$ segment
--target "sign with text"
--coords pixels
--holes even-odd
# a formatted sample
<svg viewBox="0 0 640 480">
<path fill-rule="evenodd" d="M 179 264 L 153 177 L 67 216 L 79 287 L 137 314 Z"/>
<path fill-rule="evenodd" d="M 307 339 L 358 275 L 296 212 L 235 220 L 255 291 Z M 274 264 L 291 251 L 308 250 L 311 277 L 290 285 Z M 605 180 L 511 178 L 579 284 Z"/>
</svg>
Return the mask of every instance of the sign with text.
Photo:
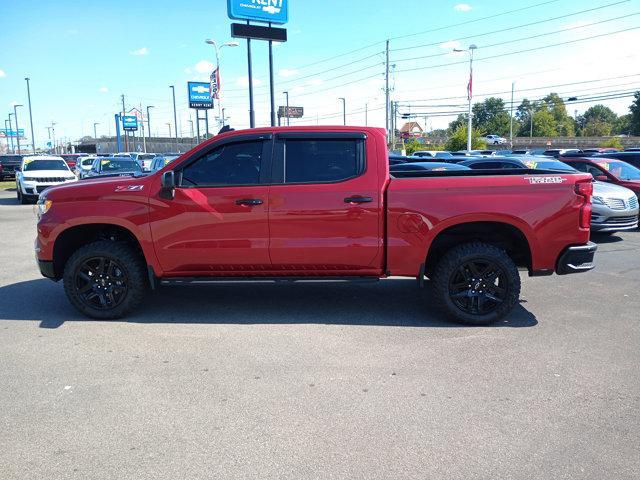
<svg viewBox="0 0 640 480">
<path fill-rule="evenodd" d="M 231 26 L 231 36 L 234 38 L 240 38 L 281 42 L 287 42 L 287 30 L 283 28 L 270 27 L 255 25 L 232 23 Z"/>
<path fill-rule="evenodd" d="M 133 115 L 126 115 L 122 117 L 123 130 L 128 131 L 134 131 L 138 130 L 138 120 L 137 116 Z"/>
<path fill-rule="evenodd" d="M 289 0 L 228 0 L 227 4 L 228 8 L 228 14 L 229 18 L 239 20 L 250 20 L 261 22 L 270 22 L 276 24 L 286 24 L 288 21 L 288 8 Z"/>
<path fill-rule="evenodd" d="M 196 109 L 213 109 L 213 100 L 211 96 L 210 83 L 204 82 L 188 82 L 188 93 L 189 107 Z"/>
<path fill-rule="evenodd" d="M 284 106 L 279 106 L 278 111 L 278 117 L 285 118 L 302 118 L 304 112 L 303 107 L 299 107 L 291 106 L 288 107 Z"/>
<path fill-rule="evenodd" d="M 19 129 L 17 133 L 16 130 L 12 129 L 0 129 L 0 137 L 5 138 L 9 137 L 10 138 L 15 138 L 18 136 L 22 138 L 24 137 L 24 129 Z"/>
</svg>

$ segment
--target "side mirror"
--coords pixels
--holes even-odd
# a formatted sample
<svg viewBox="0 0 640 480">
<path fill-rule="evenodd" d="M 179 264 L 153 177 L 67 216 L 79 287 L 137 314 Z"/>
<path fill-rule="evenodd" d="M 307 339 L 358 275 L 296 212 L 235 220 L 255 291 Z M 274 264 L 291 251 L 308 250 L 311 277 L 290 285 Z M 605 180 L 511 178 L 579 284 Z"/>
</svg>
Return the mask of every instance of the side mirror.
<svg viewBox="0 0 640 480">
<path fill-rule="evenodd" d="M 174 171 L 167 171 L 162 174 L 161 179 L 161 184 L 160 197 L 166 199 L 173 200 L 175 197 L 175 188 L 176 184 Z"/>
<path fill-rule="evenodd" d="M 595 180 L 600 181 L 606 182 L 610 180 L 609 179 L 606 175 L 595 175 L 594 178 Z"/>
</svg>

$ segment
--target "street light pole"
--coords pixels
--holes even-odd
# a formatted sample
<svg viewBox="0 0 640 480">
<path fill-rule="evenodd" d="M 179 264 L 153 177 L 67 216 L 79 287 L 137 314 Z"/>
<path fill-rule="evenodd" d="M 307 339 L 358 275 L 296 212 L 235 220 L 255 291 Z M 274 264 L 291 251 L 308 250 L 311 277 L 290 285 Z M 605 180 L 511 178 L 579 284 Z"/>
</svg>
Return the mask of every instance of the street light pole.
<svg viewBox="0 0 640 480">
<path fill-rule="evenodd" d="M 472 96 L 473 73 L 473 56 L 474 50 L 478 48 L 475 44 L 471 44 L 466 50 L 454 49 L 455 52 L 468 52 L 470 56 L 469 71 L 468 96 L 468 121 L 467 144 L 467 151 L 471 151 L 472 141 L 472 102 L 473 94 Z"/>
<path fill-rule="evenodd" d="M 5 119 L 5 129 L 6 135 L 5 137 L 7 145 L 7 153 L 9 153 L 10 143 L 10 128 L 8 125 L 9 120 L 7 119 Z"/>
<path fill-rule="evenodd" d="M 167 122 L 166 125 L 168 126 L 169 134 L 169 139 L 171 139 L 171 123 Z"/>
<path fill-rule="evenodd" d="M 172 84 L 170 87 L 172 91 L 173 102 L 174 120 L 175 141 L 176 143 L 176 152 L 178 149 L 178 142 L 177 121 L 177 114 L 176 105 L 175 92 L 175 88 Z"/>
<path fill-rule="evenodd" d="M 16 132 L 17 150 L 17 154 L 20 154 L 20 139 L 18 122 L 17 109 L 19 107 L 23 107 L 23 105 L 19 104 L 14 104 L 14 113 L 16 128 Z"/>
<path fill-rule="evenodd" d="M 346 125 L 346 99 L 342 97 L 341 97 L 338 99 L 342 101 L 343 109 L 343 125 L 347 126 Z"/>
<path fill-rule="evenodd" d="M 13 114 L 14 113 L 9 113 L 8 117 L 9 127 L 10 133 L 13 129 L 11 119 L 11 117 Z M 15 154 L 14 142 L 13 141 L 13 136 L 11 136 L 11 151 Z"/>
<path fill-rule="evenodd" d="M 289 93 L 288 91 L 284 91 L 283 94 L 285 95 L 286 99 L 286 106 L 285 115 L 287 122 L 287 126 L 290 126 L 289 115 Z"/>
<path fill-rule="evenodd" d="M 148 130 L 147 134 L 148 140 L 150 143 L 151 137 L 150 117 L 150 109 L 152 108 L 156 108 L 152 105 L 150 105 L 146 107 L 147 117 L 147 126 Z"/>
<path fill-rule="evenodd" d="M 235 47 L 239 46 L 239 42 L 227 42 L 223 44 L 219 47 L 215 41 L 211 39 L 206 39 L 205 43 L 212 45 L 214 47 L 216 59 L 216 70 L 219 76 L 221 75 L 220 68 L 221 49 L 225 47 Z M 218 108 L 219 112 L 218 116 L 221 117 L 221 112 L 222 108 L 221 107 L 220 96 L 218 93 Z M 218 90 L 220 90 L 220 85 L 218 85 Z M 224 125 L 224 121 L 222 124 Z"/>
<path fill-rule="evenodd" d="M 510 148 L 513 149 L 513 114 L 514 94 L 515 82 L 512 82 L 511 100 L 510 109 Z"/>
<path fill-rule="evenodd" d="M 32 144 L 32 150 L 35 155 L 36 148 L 35 145 L 35 135 L 33 127 L 32 112 L 31 100 L 30 93 L 30 78 L 26 77 L 25 80 L 27 84 L 28 103 L 30 123 L 31 134 Z"/>
</svg>

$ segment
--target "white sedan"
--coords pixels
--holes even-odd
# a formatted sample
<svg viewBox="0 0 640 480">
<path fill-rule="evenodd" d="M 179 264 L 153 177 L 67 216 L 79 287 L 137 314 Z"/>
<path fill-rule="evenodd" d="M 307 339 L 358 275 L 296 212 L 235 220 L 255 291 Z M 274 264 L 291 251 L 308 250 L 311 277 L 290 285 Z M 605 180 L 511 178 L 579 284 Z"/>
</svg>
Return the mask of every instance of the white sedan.
<svg viewBox="0 0 640 480">
<path fill-rule="evenodd" d="M 61 157 L 53 156 L 31 156 L 23 159 L 20 169 L 16 173 L 16 179 L 17 199 L 23 204 L 37 200 L 41 192 L 49 187 L 78 180 L 67 164 Z"/>
<path fill-rule="evenodd" d="M 488 144 L 495 145 L 506 144 L 507 142 L 506 138 L 501 137 L 498 135 L 487 135 L 484 139 L 487 143 Z"/>
</svg>

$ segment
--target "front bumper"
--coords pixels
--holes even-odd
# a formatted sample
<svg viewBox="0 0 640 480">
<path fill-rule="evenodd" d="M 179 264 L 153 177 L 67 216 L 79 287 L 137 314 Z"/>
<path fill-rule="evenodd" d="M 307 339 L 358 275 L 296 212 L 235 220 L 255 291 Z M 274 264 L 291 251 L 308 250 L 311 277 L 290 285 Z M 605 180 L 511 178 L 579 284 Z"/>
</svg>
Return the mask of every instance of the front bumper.
<svg viewBox="0 0 640 480">
<path fill-rule="evenodd" d="M 601 221 L 596 221 L 592 218 L 591 227 L 591 231 L 596 232 L 611 232 L 633 230 L 638 227 L 638 216 L 637 214 L 631 215 L 615 217 L 610 217 Z"/>
<path fill-rule="evenodd" d="M 556 274 L 561 275 L 586 272 L 593 269 L 595 266 L 593 262 L 595 253 L 597 249 L 597 245 L 592 242 L 588 242 L 587 244 L 575 246 L 567 247 L 559 257 L 556 268 Z"/>
</svg>

